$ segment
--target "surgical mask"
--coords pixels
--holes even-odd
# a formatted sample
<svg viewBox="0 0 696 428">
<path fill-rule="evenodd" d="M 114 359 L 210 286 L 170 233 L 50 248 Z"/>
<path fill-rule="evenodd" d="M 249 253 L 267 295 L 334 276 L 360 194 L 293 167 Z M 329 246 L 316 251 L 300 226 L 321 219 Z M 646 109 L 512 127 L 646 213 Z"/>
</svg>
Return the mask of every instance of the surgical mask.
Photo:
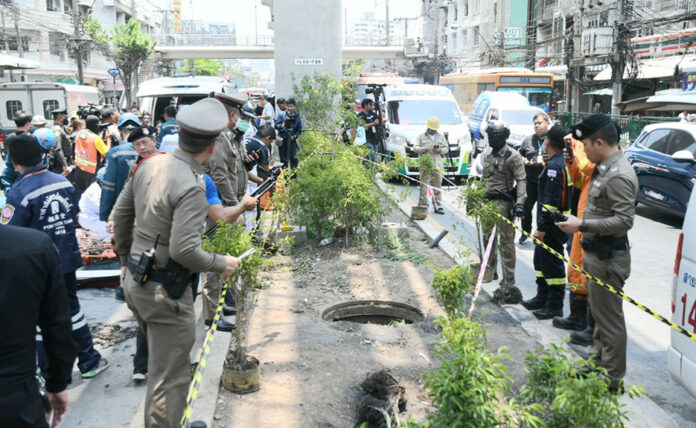
<svg viewBox="0 0 696 428">
<path fill-rule="evenodd" d="M 250 122 L 246 120 L 241 120 L 237 122 L 236 128 L 239 132 L 244 133 L 248 130 L 250 126 Z"/>
</svg>

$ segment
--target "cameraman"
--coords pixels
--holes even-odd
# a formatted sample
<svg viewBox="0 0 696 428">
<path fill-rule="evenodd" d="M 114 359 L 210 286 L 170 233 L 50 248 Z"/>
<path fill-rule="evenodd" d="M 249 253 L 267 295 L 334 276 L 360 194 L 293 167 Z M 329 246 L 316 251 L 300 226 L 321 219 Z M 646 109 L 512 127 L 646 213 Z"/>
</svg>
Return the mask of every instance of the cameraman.
<svg viewBox="0 0 696 428">
<path fill-rule="evenodd" d="M 363 110 L 357 116 L 364 122 L 366 141 L 367 146 L 370 151 L 370 160 L 377 163 L 379 150 L 377 136 L 377 127 L 379 124 L 379 119 L 374 110 L 374 101 L 368 97 L 362 100 L 361 105 Z"/>
<path fill-rule="evenodd" d="M 283 120 L 280 126 L 280 135 L 283 140 L 282 146 L 279 151 L 281 160 L 285 167 L 289 166 L 293 168 L 298 167 L 297 153 L 299 149 L 297 140 L 302 132 L 302 124 L 300 116 L 296 111 L 296 103 L 293 98 L 289 98 L 286 102 L 287 110 L 281 116 Z"/>
</svg>

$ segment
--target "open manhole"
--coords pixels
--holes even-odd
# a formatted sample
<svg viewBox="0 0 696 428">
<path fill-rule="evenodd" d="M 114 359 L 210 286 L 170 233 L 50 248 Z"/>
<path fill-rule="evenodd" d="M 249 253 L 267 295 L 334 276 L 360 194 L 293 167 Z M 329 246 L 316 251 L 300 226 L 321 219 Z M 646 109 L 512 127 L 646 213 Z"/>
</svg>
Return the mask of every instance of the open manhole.
<svg viewBox="0 0 696 428">
<path fill-rule="evenodd" d="M 322 313 L 322 319 L 329 321 L 346 321 L 366 324 L 367 323 L 384 325 L 388 325 L 393 322 L 404 322 L 408 324 L 419 321 L 423 319 L 423 313 L 418 309 L 409 305 L 397 302 L 373 300 L 360 300 L 341 303 L 328 308 Z"/>
</svg>

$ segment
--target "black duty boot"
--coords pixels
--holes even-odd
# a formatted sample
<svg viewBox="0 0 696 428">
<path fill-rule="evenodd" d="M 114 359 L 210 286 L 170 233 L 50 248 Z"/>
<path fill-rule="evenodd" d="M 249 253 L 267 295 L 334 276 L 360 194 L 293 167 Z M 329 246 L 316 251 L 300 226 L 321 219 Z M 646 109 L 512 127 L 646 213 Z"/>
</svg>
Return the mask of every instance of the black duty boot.
<svg viewBox="0 0 696 428">
<path fill-rule="evenodd" d="M 591 309 L 588 304 L 587 313 L 587 324 L 586 328 L 582 331 L 578 331 L 571 333 L 570 338 L 570 343 L 578 345 L 588 347 L 594 345 L 593 336 L 595 323 L 591 313 Z"/>
<path fill-rule="evenodd" d="M 569 316 L 565 318 L 561 317 L 555 317 L 553 320 L 552 325 L 557 328 L 571 330 L 581 331 L 585 329 L 587 325 L 587 295 L 578 295 L 574 293 L 569 293 L 569 302 L 570 312 Z"/>
<path fill-rule="evenodd" d="M 228 290 L 225 296 L 225 304 L 229 306 L 235 307 L 237 305 L 236 304 L 233 292 L 232 291 L 228 289 Z"/>
<path fill-rule="evenodd" d="M 521 303 L 526 309 L 531 310 L 535 310 L 543 308 L 546 302 L 548 294 L 548 285 L 543 280 L 537 279 L 537 293 L 535 297 L 531 299 L 522 301 Z"/>
<path fill-rule="evenodd" d="M 533 311 L 533 315 L 537 318 L 541 320 L 551 319 L 557 316 L 563 316 L 563 301 L 565 290 L 565 285 L 554 285 L 552 286 L 548 286 L 547 297 L 544 307 L 538 310 Z"/>
</svg>

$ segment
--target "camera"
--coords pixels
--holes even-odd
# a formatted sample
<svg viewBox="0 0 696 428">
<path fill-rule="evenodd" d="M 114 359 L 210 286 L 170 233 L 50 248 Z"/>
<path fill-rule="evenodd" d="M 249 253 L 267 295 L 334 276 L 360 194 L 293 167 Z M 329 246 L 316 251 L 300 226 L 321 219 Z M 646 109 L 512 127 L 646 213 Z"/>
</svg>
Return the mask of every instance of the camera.
<svg viewBox="0 0 696 428">
<path fill-rule="evenodd" d="M 285 126 L 286 128 L 290 128 L 295 125 L 297 118 L 297 113 L 287 113 L 285 120 Z"/>
<path fill-rule="evenodd" d="M 382 96 L 383 94 L 384 88 L 387 84 L 368 84 L 366 90 L 365 89 L 366 94 L 373 94 L 377 100 L 381 94 Z"/>
<path fill-rule="evenodd" d="M 88 116 L 93 115 L 101 118 L 101 106 L 94 104 L 88 104 L 86 105 L 79 105 L 77 113 L 78 117 L 84 120 Z"/>
</svg>

